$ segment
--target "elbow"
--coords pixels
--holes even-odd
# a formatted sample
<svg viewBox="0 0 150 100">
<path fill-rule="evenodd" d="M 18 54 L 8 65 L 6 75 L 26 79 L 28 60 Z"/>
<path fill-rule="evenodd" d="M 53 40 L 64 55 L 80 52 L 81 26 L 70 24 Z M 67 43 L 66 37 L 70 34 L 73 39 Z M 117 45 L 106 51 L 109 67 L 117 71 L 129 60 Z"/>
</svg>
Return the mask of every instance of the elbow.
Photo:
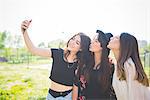
<svg viewBox="0 0 150 100">
<path fill-rule="evenodd" d="M 28 48 L 28 50 L 32 55 L 36 55 L 36 52 L 35 47 L 31 47 L 33 48 Z"/>
</svg>

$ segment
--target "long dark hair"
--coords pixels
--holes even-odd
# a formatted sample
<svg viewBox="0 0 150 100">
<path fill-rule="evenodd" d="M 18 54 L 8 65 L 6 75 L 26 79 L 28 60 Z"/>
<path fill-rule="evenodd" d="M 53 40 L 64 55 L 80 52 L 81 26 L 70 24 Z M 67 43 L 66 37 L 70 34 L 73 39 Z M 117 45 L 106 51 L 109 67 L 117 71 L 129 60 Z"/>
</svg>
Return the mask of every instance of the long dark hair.
<svg viewBox="0 0 150 100">
<path fill-rule="evenodd" d="M 120 37 L 120 53 L 119 58 L 117 62 L 118 67 L 117 70 L 117 74 L 120 80 L 126 80 L 125 72 L 124 67 L 125 60 L 126 62 L 131 56 L 131 58 L 133 61 L 135 65 L 136 73 L 135 79 L 141 83 L 142 84 L 146 86 L 150 86 L 149 85 L 148 79 L 144 71 L 139 55 L 138 44 L 137 40 L 134 36 L 127 33 L 122 33 Z"/>
<path fill-rule="evenodd" d="M 102 31 L 98 30 L 96 31 L 98 34 L 98 40 L 101 44 L 102 48 L 102 52 L 101 61 L 99 69 L 96 69 L 99 71 L 98 76 L 98 80 L 101 86 L 102 86 L 101 88 L 103 91 L 104 93 L 108 88 L 109 90 L 109 87 L 111 83 L 110 78 L 111 80 L 111 76 L 110 73 L 111 75 L 110 68 L 111 68 L 109 62 L 108 57 L 109 53 L 109 49 L 107 47 L 108 41 L 109 43 L 109 38 L 111 37 L 110 34 L 111 34 L 110 32 L 108 38 L 107 35 L 109 34 L 105 35 Z M 93 55 L 89 58 L 92 58 L 88 64 L 85 68 L 82 73 L 85 77 L 86 81 L 89 82 L 90 75 L 92 70 L 93 70 L 93 66 L 95 65 L 94 58 L 94 53 L 91 54 Z"/>
<path fill-rule="evenodd" d="M 88 38 L 90 37 L 85 34 L 81 32 L 77 34 L 76 34 L 71 38 L 68 40 L 67 45 L 68 46 L 69 41 L 76 36 L 79 35 L 81 39 L 81 43 L 80 41 L 81 45 L 80 43 L 81 48 L 80 46 L 81 51 L 78 51 L 76 55 L 77 55 L 77 59 L 78 65 L 79 67 L 77 68 L 80 68 L 86 65 L 88 65 L 86 64 L 90 61 L 90 57 L 91 55 L 89 49 L 89 47 L 91 40 L 92 39 Z M 70 51 L 68 50 L 66 50 L 64 55 L 65 57 L 66 59 L 70 53 Z"/>
</svg>

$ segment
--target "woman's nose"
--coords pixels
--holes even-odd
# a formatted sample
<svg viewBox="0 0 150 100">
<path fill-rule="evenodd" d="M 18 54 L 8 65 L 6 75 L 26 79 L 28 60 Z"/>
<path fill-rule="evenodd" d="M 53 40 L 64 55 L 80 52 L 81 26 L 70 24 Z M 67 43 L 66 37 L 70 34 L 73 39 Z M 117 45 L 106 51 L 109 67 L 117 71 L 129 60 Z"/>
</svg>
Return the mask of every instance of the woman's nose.
<svg viewBox="0 0 150 100">
<path fill-rule="evenodd" d="M 91 43 L 92 44 L 95 42 L 92 40 Z"/>
</svg>

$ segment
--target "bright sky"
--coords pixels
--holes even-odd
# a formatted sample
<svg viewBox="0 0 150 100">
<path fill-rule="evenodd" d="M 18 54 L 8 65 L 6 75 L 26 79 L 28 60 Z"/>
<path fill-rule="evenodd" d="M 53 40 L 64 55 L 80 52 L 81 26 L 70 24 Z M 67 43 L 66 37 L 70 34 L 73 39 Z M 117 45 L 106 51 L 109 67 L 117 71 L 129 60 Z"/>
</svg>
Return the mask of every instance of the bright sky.
<svg viewBox="0 0 150 100">
<path fill-rule="evenodd" d="M 29 29 L 29 34 L 31 39 L 36 45 L 41 42 L 46 42 L 57 39 L 68 39 L 68 37 L 73 35 L 69 33 L 72 33 L 83 32 L 89 35 L 95 33 L 96 29 L 100 29 L 105 32 L 110 32 L 115 35 L 119 34 L 122 32 L 128 32 L 136 36 L 138 39 L 150 41 L 150 1 L 148 0 L 0 0 L 0 31 L 2 31 L 6 30 L 12 33 L 13 34 L 21 34 L 20 29 L 21 22 L 26 19 L 32 19 L 32 23 Z"/>
</svg>

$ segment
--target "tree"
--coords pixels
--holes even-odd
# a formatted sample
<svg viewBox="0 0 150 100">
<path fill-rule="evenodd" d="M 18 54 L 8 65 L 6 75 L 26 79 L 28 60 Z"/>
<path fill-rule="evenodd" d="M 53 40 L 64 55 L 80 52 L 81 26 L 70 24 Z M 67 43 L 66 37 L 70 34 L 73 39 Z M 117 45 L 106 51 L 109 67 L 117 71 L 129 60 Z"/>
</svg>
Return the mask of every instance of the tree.
<svg viewBox="0 0 150 100">
<path fill-rule="evenodd" d="M 7 34 L 6 36 L 7 32 L 5 30 L 4 32 L 0 32 L 0 49 L 3 49 L 5 46 L 5 41 Z"/>
<path fill-rule="evenodd" d="M 150 52 L 150 44 L 148 44 L 143 48 L 144 52 Z"/>
<path fill-rule="evenodd" d="M 44 42 L 40 42 L 42 43 L 38 44 L 38 47 L 45 48 L 45 43 Z"/>
<path fill-rule="evenodd" d="M 63 40 L 59 39 L 51 41 L 48 43 L 48 47 L 49 47 L 56 48 L 54 47 L 59 48 L 64 48 L 66 44 L 67 43 Z"/>
</svg>

